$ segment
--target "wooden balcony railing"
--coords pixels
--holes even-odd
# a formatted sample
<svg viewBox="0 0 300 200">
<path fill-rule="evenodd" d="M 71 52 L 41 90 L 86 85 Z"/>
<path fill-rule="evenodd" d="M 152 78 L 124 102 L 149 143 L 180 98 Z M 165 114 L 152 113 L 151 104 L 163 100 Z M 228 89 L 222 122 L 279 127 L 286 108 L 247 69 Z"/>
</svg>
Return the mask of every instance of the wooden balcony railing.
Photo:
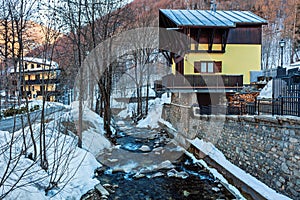
<svg viewBox="0 0 300 200">
<path fill-rule="evenodd" d="M 57 79 L 46 79 L 44 80 L 39 79 L 35 80 L 25 80 L 25 85 L 40 85 L 44 83 L 45 84 L 55 84 L 59 83 L 59 80 Z"/>
</svg>

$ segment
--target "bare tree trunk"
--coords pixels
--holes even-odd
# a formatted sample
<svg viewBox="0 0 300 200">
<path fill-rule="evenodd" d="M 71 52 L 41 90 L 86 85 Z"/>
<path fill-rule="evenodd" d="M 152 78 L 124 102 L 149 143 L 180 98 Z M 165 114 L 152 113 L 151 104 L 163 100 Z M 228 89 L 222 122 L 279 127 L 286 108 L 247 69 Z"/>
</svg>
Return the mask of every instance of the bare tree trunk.
<svg viewBox="0 0 300 200">
<path fill-rule="evenodd" d="M 78 22 L 77 39 L 78 57 L 78 62 L 80 73 L 79 93 L 79 109 L 78 134 L 78 147 L 82 148 L 82 131 L 83 119 L 83 70 L 81 64 L 81 29 L 81 16 L 82 12 L 81 7 L 82 2 L 83 1 L 79 0 L 79 5 L 78 18 Z"/>
</svg>

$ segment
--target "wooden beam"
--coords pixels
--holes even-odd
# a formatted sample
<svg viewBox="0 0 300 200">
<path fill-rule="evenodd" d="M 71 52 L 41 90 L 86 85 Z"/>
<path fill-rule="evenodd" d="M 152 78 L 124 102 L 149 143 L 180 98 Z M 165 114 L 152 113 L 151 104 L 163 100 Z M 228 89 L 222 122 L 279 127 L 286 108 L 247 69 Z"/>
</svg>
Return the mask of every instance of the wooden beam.
<svg viewBox="0 0 300 200">
<path fill-rule="evenodd" d="M 222 47 L 222 51 L 225 52 L 227 41 L 229 29 L 225 29 L 222 35 L 222 40 L 221 41 Z"/>
<path fill-rule="evenodd" d="M 197 42 L 195 46 L 195 50 L 199 50 L 200 39 L 201 33 L 201 28 L 199 28 L 197 32 L 196 41 Z"/>
<path fill-rule="evenodd" d="M 208 43 L 209 41 L 208 47 L 208 51 L 211 52 L 212 50 L 214 40 L 215 30 L 216 29 L 212 29 L 211 36 L 210 34 L 209 39 Z"/>
</svg>

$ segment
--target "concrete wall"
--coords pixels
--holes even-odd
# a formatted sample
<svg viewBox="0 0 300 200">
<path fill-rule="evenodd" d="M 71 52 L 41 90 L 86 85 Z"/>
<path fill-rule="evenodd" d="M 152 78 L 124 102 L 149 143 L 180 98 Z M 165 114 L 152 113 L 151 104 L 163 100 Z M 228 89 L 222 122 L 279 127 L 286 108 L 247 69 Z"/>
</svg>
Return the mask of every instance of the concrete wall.
<svg viewBox="0 0 300 200">
<path fill-rule="evenodd" d="M 187 138 L 192 139 L 196 137 L 212 142 L 217 148 L 223 152 L 227 159 L 266 184 L 273 189 L 294 199 L 300 199 L 300 118 L 279 116 L 278 117 L 264 116 L 194 116 L 191 108 L 187 106 L 181 106 L 174 104 L 169 104 L 164 106 L 162 118 L 170 122 L 182 134 L 183 138 Z"/>
</svg>

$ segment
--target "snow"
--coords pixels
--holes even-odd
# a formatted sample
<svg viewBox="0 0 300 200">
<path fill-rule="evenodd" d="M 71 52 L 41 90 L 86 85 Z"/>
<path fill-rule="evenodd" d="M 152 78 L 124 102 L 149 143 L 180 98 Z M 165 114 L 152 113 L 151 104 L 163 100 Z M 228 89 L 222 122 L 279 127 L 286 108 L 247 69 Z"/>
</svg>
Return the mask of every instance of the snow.
<svg viewBox="0 0 300 200">
<path fill-rule="evenodd" d="M 0 90 L 0 96 L 5 97 L 6 93 L 4 90 Z"/>
<path fill-rule="evenodd" d="M 103 120 L 95 113 L 88 109 L 84 110 L 83 120 L 88 125 L 86 130 L 83 133 L 83 149 L 77 147 L 77 137 L 73 134 L 65 134 L 60 126 L 61 122 L 72 120 L 72 116 L 76 119 L 76 113 L 78 116 L 78 110 L 74 103 L 71 111 L 72 115 L 66 110 L 52 114 L 54 120 L 45 124 L 45 139 L 47 147 L 47 158 L 49 165 L 47 172 L 40 167 L 39 153 L 38 153 L 36 162 L 28 158 L 21 154 L 23 142 L 23 135 L 21 130 L 13 134 L 5 131 L 0 131 L 0 177 L 3 177 L 6 168 L 8 164 L 9 151 L 7 147 L 13 137 L 14 139 L 12 155 L 16 157 L 20 156 L 20 160 L 14 160 L 11 164 L 9 169 L 14 171 L 9 176 L 4 185 L 0 186 L 0 197 L 16 184 L 15 189 L 4 198 L 9 200 L 22 199 L 53 199 L 57 200 L 68 199 L 78 199 L 89 190 L 100 182 L 94 178 L 94 170 L 102 165 L 96 160 L 94 155 L 98 153 L 102 149 L 111 147 L 110 142 L 103 137 Z M 33 152 L 33 147 L 28 126 L 24 130 L 26 134 L 25 138 L 28 146 L 27 155 Z M 37 123 L 32 126 L 35 139 L 37 143 L 37 152 L 39 152 L 39 143 L 40 125 Z M 57 186 L 54 186 L 46 195 L 45 190 L 50 184 L 50 182 L 57 182 Z M 58 107 L 63 106 L 62 104 L 46 102 L 48 107 Z M 40 105 L 41 101 L 33 101 L 31 106 Z M 22 177 L 20 181 L 16 182 L 20 177 Z"/>
<path fill-rule="evenodd" d="M 61 103 L 55 102 L 53 102 L 45 101 L 45 108 L 55 108 L 53 107 L 60 108 L 68 108 L 70 107 Z M 35 107 L 33 106 L 39 106 L 39 109 L 41 109 L 43 105 L 43 101 L 41 100 L 32 100 L 28 102 L 28 108 L 30 109 Z M 18 107 L 26 107 L 26 106 L 25 102 L 24 104 L 22 104 Z"/>
<path fill-rule="evenodd" d="M 166 103 L 170 103 L 171 101 L 171 97 L 167 95 L 169 94 L 164 93 L 161 98 L 157 98 L 153 100 L 149 100 L 149 113 L 146 121 L 145 119 L 140 121 L 138 127 L 148 127 L 147 124 L 149 121 L 149 127 L 153 128 L 157 128 L 158 127 L 157 123 L 157 119 L 155 119 L 156 117 L 153 118 L 153 116 L 155 116 L 159 115 L 161 113 L 163 104 Z M 136 109 L 137 105 L 137 103 L 128 103 L 127 106 L 127 108 L 121 111 L 118 115 L 118 117 L 125 119 L 125 118 L 132 117 L 132 113 L 134 113 Z M 155 96 L 155 91 L 152 89 L 150 89 L 149 92 L 149 96 Z M 151 112 L 152 110 L 152 114 Z"/>
<path fill-rule="evenodd" d="M 132 161 L 130 161 L 126 164 L 121 166 L 119 165 L 114 166 L 112 170 L 115 171 L 124 171 L 126 173 L 132 172 L 134 168 L 135 169 L 137 166 L 138 168 L 138 163 L 135 162 L 131 160 Z"/>
<path fill-rule="evenodd" d="M 137 103 L 129 103 L 127 107 L 127 109 L 122 110 L 118 115 L 118 117 L 125 119 L 125 118 L 132 117 L 132 114 L 135 110 Z"/>
<path fill-rule="evenodd" d="M 108 148 L 110 148 L 111 145 L 109 141 L 102 135 L 98 133 L 92 129 L 87 130 L 89 131 L 84 131 L 83 134 L 83 148 L 90 152 L 95 156 L 97 156 L 101 150 Z"/>
<path fill-rule="evenodd" d="M 187 172 L 183 171 L 179 172 L 175 169 L 172 169 L 168 171 L 167 174 L 168 177 L 175 177 L 184 179 L 188 178 L 189 174 Z"/>
<path fill-rule="evenodd" d="M 47 60 L 45 59 L 33 57 L 24 57 L 23 60 L 25 61 L 38 63 L 43 64 L 49 65 L 52 64 L 52 65 L 57 67 L 58 65 L 56 62 Z"/>
<path fill-rule="evenodd" d="M 96 168 L 101 166 L 90 153 L 75 146 L 77 144 L 71 136 L 63 135 L 51 129 L 54 127 L 47 127 L 46 132 L 46 140 L 48 144 L 47 151 L 49 166 L 48 172 L 41 169 L 38 162 L 35 162 L 21 155 L 20 161 L 15 165 L 17 166 L 6 182 L 6 186 L 2 187 L 1 190 L 2 194 L 9 189 L 24 172 L 26 173 L 18 184 L 16 189 L 5 198 L 8 199 L 72 199 L 79 199 L 81 195 L 82 195 L 95 186 L 98 182 L 97 180 L 93 179 L 94 171 Z M 58 178 L 61 177 L 60 181 L 58 181 L 58 186 L 49 191 L 48 195 L 46 197 L 44 189 L 48 186 L 51 179 L 51 174 L 57 172 Z M 7 152 L 0 155 L 1 163 L 0 168 L 2 178 L 6 165 L 7 166 Z M 11 134 L 7 132 L 0 132 L 1 144 L 5 144 L 9 142 L 11 138 Z M 17 141 L 14 149 L 17 150 L 15 156 L 19 155 L 21 149 L 22 141 Z M 62 153 L 62 160 L 58 160 L 54 157 Z M 19 138 L 22 132 L 17 132 L 15 138 Z M 56 139 L 54 143 L 54 138 Z"/>
<path fill-rule="evenodd" d="M 258 99 L 271 99 L 272 97 L 272 90 L 273 80 L 270 80 L 264 87 L 261 91 L 258 97 Z"/>
<path fill-rule="evenodd" d="M 50 70 L 51 69 L 58 69 L 59 67 L 58 68 L 58 63 L 54 62 L 56 61 L 51 61 L 40 58 L 32 57 L 25 57 L 24 56 L 23 61 L 36 63 L 40 64 L 47 65 L 46 68 L 49 69 L 50 64 L 51 66 Z M 29 65 L 27 70 L 26 68 L 25 71 L 36 71 L 43 70 L 42 66 L 41 68 L 35 68 L 31 69 Z M 11 68 L 10 73 L 14 73 L 15 72 L 14 68 Z M 19 72 L 19 68 L 18 67 L 17 72 Z"/>
<path fill-rule="evenodd" d="M 299 68 L 300 66 L 300 61 L 290 64 L 290 68 L 295 68 L 295 67 Z"/>
<path fill-rule="evenodd" d="M 118 121 L 116 124 L 120 126 L 126 125 L 125 124 L 125 122 L 123 121 Z"/>
<path fill-rule="evenodd" d="M 162 95 L 162 98 L 157 98 L 149 103 L 150 105 L 150 106 L 147 117 L 146 118 L 139 121 L 137 127 L 142 128 L 148 127 L 153 128 L 159 128 L 159 126 L 158 122 L 163 119 L 161 117 L 162 112 L 163 104 L 172 102 L 171 101 L 171 97 L 168 97 L 168 93 L 167 95 L 166 93 Z"/>
<path fill-rule="evenodd" d="M 104 135 L 105 132 L 103 128 L 103 119 L 97 114 L 91 110 L 86 106 L 83 106 L 83 123 L 85 128 L 85 123 L 88 127 L 89 128 L 87 130 L 83 130 L 82 135 L 83 148 L 90 152 L 95 156 L 97 156 L 103 149 L 112 147 L 111 146 L 111 144 Z M 79 112 L 79 102 L 77 101 L 78 102 L 73 102 L 71 105 L 72 110 L 71 111 L 71 115 L 75 121 L 78 120 Z"/>
<path fill-rule="evenodd" d="M 263 183 L 233 164 L 225 158 L 225 157 L 222 152 L 219 151 L 212 143 L 208 142 L 206 142 L 197 138 L 193 140 L 189 140 L 189 142 L 199 149 L 205 154 L 207 155 L 221 166 L 222 166 L 232 174 L 233 174 L 241 180 L 242 180 L 248 185 L 267 199 L 273 200 L 274 199 L 282 199 L 280 200 L 290 199 L 290 198 L 278 193 Z M 205 167 L 209 169 L 215 176 L 216 177 L 222 181 L 220 182 L 226 182 L 227 185 L 228 183 L 225 178 L 214 169 L 208 168 L 208 167 L 203 160 L 201 160 L 201 165 L 206 165 Z"/>
</svg>

